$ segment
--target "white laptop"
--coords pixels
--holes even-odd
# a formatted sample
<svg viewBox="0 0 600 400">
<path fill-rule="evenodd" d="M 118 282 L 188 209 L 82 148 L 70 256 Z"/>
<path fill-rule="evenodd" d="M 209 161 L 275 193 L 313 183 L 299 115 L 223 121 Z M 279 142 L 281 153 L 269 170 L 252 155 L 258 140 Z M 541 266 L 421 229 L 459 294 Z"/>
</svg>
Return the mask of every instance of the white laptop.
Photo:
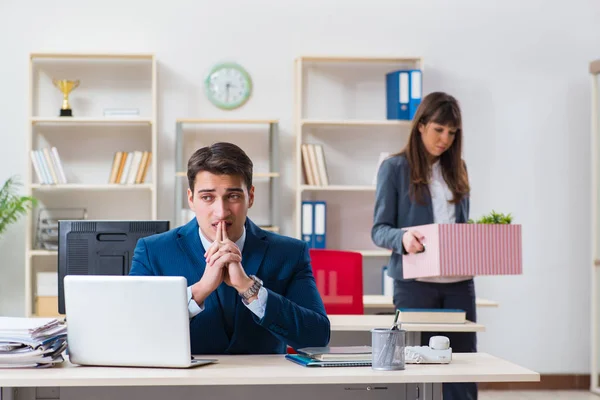
<svg viewBox="0 0 600 400">
<path fill-rule="evenodd" d="M 189 322 L 187 302 L 187 283 L 184 277 L 163 277 L 67 275 L 64 280 L 64 288 L 69 359 L 74 364 L 104 366 L 156 367 L 186 368 L 209 364 L 216 361 L 211 359 L 195 359 L 191 357 Z"/>
</svg>

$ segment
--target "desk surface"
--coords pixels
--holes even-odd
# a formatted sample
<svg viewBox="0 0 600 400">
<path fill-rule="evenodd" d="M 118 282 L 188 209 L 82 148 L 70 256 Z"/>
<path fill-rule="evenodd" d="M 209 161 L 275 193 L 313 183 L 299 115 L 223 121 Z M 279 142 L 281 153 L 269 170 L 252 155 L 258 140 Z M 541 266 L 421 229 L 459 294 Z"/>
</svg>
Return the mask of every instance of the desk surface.
<svg viewBox="0 0 600 400">
<path fill-rule="evenodd" d="M 176 386 L 199 385 L 274 385 L 289 384 L 410 383 L 447 382 L 500 382 L 539 381 L 540 377 L 538 373 L 509 362 L 484 353 L 463 353 L 453 355 L 452 363 L 445 365 L 407 365 L 405 371 L 376 371 L 368 367 L 306 368 L 284 359 L 283 355 L 217 356 L 201 356 L 220 360 L 217 364 L 187 369 L 137 368 L 90 367 L 78 366 L 66 362 L 57 367 L 46 369 L 2 369 L 0 375 L 0 387 L 87 386 Z"/>
<path fill-rule="evenodd" d="M 363 297 L 364 309 L 377 308 L 393 308 L 393 296 L 375 295 L 364 295 Z M 476 307 L 498 307 L 500 304 L 494 301 L 481 298 L 476 298 Z"/>
<path fill-rule="evenodd" d="M 374 328 L 382 328 L 391 327 L 394 319 L 394 315 L 328 315 L 331 325 L 331 331 L 369 331 Z M 482 325 L 468 321 L 464 324 L 416 323 L 405 323 L 400 326 L 408 332 L 484 332 L 486 328 Z"/>
</svg>

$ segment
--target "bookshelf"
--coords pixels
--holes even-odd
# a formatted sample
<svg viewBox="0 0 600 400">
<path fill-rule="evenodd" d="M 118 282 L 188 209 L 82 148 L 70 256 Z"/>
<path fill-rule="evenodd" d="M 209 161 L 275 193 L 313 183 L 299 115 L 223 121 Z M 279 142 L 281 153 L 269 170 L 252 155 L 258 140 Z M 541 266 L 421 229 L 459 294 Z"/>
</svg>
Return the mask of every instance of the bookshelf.
<svg viewBox="0 0 600 400">
<path fill-rule="evenodd" d="M 38 218 L 42 212 L 60 209 L 83 209 L 85 219 L 157 220 L 157 163 L 157 81 L 156 60 L 154 54 L 84 53 L 31 53 L 29 57 L 29 101 L 28 132 L 26 143 L 27 170 L 24 185 L 25 192 L 38 200 L 38 206 L 28 214 L 25 235 L 25 316 L 36 316 L 36 274 L 40 272 L 57 272 L 58 252 L 53 248 L 40 248 L 36 239 Z M 131 152 L 140 150 L 152 154 L 145 178 L 141 183 L 109 183 L 114 154 L 118 151 Z M 60 165 L 67 181 L 41 181 L 32 160 L 32 151 L 55 147 L 60 155 Z M 51 83 L 54 78 L 59 79 L 80 80 L 80 85 L 68 95 L 73 117 L 59 117 L 63 94 Z M 138 112 L 115 116 L 105 113 L 106 109 L 132 109 Z M 60 169 L 55 162 L 52 168 Z"/>
<path fill-rule="evenodd" d="M 398 69 L 409 68 L 423 69 L 423 59 L 418 57 L 349 57 L 347 56 L 299 56 L 295 61 L 295 71 L 294 126 L 296 138 L 296 164 L 295 237 L 301 238 L 302 201 L 325 201 L 327 206 L 326 217 L 326 248 L 357 251 L 381 268 L 391 254 L 389 250 L 376 247 L 370 237 L 376 188 L 374 181 L 380 152 L 398 152 L 406 144 L 412 121 L 386 119 L 385 74 Z M 323 148 L 327 184 L 309 184 L 304 173 L 302 144 L 312 143 Z"/>
<path fill-rule="evenodd" d="M 591 330 L 590 334 L 591 342 L 591 375 L 590 388 L 593 393 L 600 394 L 600 59 L 590 62 L 589 69 L 591 84 L 591 129 L 592 167 L 591 171 L 592 203 L 592 230 L 591 247 L 592 251 L 591 258 L 591 269 L 592 273 L 591 280 Z"/>
<path fill-rule="evenodd" d="M 255 202 L 247 215 L 264 230 L 281 233 L 280 198 L 279 145 L 278 120 L 274 119 L 199 119 L 185 118 L 176 120 L 176 137 L 175 174 L 176 178 L 175 193 L 175 216 L 174 220 L 178 226 L 186 223 L 193 217 L 193 213 L 189 208 L 187 200 L 187 161 L 193 152 L 202 147 L 221 141 L 234 143 L 242 148 L 248 155 L 254 164 L 253 183 L 255 187 Z"/>
<path fill-rule="evenodd" d="M 114 124 L 118 125 L 141 124 L 151 125 L 153 123 L 152 119 L 147 118 L 125 117 L 127 118 L 119 117 L 71 117 L 67 120 L 63 117 L 31 117 L 31 125 L 42 124 L 63 124 L 67 125 L 76 124 Z"/>
<path fill-rule="evenodd" d="M 313 120 L 307 119 L 301 121 L 301 126 L 369 126 L 373 127 L 382 126 L 392 126 L 397 127 L 406 126 L 410 126 L 410 122 L 408 121 L 377 120 Z"/>
</svg>

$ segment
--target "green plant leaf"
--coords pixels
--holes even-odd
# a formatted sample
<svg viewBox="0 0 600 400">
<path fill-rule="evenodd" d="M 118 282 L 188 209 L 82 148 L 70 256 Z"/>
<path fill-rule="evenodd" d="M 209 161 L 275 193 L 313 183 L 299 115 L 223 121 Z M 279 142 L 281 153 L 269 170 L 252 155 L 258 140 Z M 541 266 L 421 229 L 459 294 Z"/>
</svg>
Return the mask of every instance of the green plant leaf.
<svg viewBox="0 0 600 400">
<path fill-rule="evenodd" d="M 5 232 L 9 225 L 17 222 L 20 217 L 24 215 L 33 207 L 38 203 L 35 198 L 28 196 L 19 196 L 17 193 L 17 188 L 21 186 L 16 177 L 11 177 L 5 182 L 0 190 L 0 235 Z"/>
<path fill-rule="evenodd" d="M 488 214 L 483 216 L 479 219 L 474 222 L 470 222 L 468 223 L 487 224 L 511 224 L 513 219 L 512 214 L 507 214 L 499 213 L 493 210 Z M 472 221 L 471 219 L 468 221 Z"/>
</svg>

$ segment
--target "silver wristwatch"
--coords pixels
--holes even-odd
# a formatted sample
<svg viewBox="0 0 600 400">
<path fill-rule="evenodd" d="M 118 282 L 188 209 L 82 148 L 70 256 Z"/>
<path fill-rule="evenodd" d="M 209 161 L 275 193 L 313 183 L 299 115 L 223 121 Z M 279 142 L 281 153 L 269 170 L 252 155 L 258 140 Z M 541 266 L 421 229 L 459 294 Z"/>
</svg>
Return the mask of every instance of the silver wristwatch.
<svg viewBox="0 0 600 400">
<path fill-rule="evenodd" d="M 252 297 L 258 294 L 258 293 L 260 289 L 263 285 L 263 281 L 254 275 L 250 275 L 249 277 L 254 281 L 253 285 L 243 293 L 240 293 L 240 296 L 246 300 L 248 300 Z"/>
</svg>

